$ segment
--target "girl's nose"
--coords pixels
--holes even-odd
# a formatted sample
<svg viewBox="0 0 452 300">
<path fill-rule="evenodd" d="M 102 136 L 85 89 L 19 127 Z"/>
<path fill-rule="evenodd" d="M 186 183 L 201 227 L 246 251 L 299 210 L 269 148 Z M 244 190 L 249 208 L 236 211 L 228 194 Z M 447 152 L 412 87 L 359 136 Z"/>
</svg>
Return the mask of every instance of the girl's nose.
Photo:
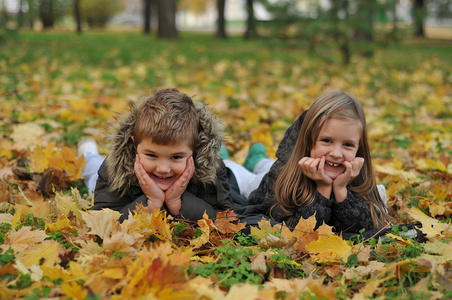
<svg viewBox="0 0 452 300">
<path fill-rule="evenodd" d="M 330 153 L 331 156 L 335 158 L 342 158 L 343 155 L 341 151 L 340 147 L 334 147 Z"/>
</svg>

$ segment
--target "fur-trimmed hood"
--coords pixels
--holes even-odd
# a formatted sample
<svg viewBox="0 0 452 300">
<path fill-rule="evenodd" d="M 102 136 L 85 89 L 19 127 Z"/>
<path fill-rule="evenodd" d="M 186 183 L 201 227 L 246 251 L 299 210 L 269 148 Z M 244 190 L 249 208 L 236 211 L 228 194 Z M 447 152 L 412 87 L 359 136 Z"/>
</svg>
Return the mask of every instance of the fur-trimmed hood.
<svg viewBox="0 0 452 300">
<path fill-rule="evenodd" d="M 111 150 L 105 161 L 107 169 L 107 176 L 111 191 L 117 191 L 122 195 L 128 192 L 131 187 L 139 184 L 134 172 L 134 165 L 136 153 L 131 137 L 133 134 L 136 116 L 140 103 L 130 103 L 130 110 L 128 115 L 118 115 L 116 118 L 116 123 L 112 125 L 107 137 L 109 142 L 107 147 Z M 218 167 L 219 151 L 224 137 L 223 124 L 215 117 L 206 104 L 197 101 L 193 101 L 197 110 L 200 120 L 199 124 L 198 145 L 194 152 L 195 172 L 191 180 L 191 182 L 205 184 L 210 182 L 215 183 L 216 175 L 216 168 Z"/>
</svg>

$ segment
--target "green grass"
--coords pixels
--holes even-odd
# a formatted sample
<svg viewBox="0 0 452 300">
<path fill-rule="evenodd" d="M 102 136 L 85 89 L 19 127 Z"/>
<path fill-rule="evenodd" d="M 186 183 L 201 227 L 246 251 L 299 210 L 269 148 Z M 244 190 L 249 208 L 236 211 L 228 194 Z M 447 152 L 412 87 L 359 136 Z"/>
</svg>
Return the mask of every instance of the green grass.
<svg viewBox="0 0 452 300">
<path fill-rule="evenodd" d="M 239 36 L 232 36 L 225 40 L 218 40 L 212 34 L 200 33 L 181 32 L 180 39 L 175 41 L 159 40 L 153 35 L 144 35 L 140 32 L 86 32 L 80 35 L 68 31 L 60 32 L 21 32 L 16 39 L 4 42 L 0 49 L 0 59 L 5 59 L 13 63 L 30 63 L 41 57 L 57 58 L 63 62 L 70 62 L 75 59 L 84 64 L 94 64 L 106 67 L 115 67 L 120 63 L 125 65 L 153 59 L 151 57 L 164 55 L 172 58 L 183 53 L 189 63 L 194 63 L 201 58 L 213 62 L 223 59 L 244 61 L 251 60 L 262 61 L 268 59 L 276 59 L 289 63 L 299 62 L 301 57 L 308 56 L 307 45 L 302 41 L 298 41 L 294 44 L 282 40 L 265 38 L 248 41 Z M 406 40 L 386 47 L 377 48 L 375 58 L 388 64 L 401 65 L 408 67 L 413 58 L 422 59 L 434 56 L 452 62 L 451 41 L 425 40 Z M 330 58 L 337 59 L 334 44 L 319 47 L 322 52 L 332 51 Z M 312 54 L 310 58 L 322 63 L 321 59 Z M 355 48 L 360 47 L 354 44 Z M 110 59 L 113 55 L 115 59 Z"/>
</svg>

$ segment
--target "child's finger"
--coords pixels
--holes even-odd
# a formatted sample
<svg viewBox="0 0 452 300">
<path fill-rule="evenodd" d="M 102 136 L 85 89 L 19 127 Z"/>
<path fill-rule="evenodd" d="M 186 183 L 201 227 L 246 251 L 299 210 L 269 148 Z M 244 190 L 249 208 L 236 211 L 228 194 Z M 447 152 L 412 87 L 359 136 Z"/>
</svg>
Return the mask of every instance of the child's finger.
<svg viewBox="0 0 452 300">
<path fill-rule="evenodd" d="M 317 172 L 319 168 L 320 159 L 318 158 L 316 158 L 312 160 L 309 166 L 310 171 L 314 174 L 317 173 Z"/>
<path fill-rule="evenodd" d="M 322 156 L 319 163 L 318 168 L 319 172 L 320 170 L 323 175 L 324 172 L 324 168 L 325 162 L 326 160 L 324 156 Z"/>
</svg>

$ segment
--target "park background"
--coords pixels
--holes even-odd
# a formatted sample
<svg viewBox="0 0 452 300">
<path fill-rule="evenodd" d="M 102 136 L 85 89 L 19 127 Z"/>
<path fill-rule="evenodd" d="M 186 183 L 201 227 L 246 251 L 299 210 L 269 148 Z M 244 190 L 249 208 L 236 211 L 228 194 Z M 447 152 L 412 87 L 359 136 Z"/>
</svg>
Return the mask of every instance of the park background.
<svg viewBox="0 0 452 300">
<path fill-rule="evenodd" d="M 317 299 L 377 297 L 403 299 L 446 299 L 451 297 L 452 127 L 451 119 L 452 75 L 450 1 L 294 1 L 113 1 L 1 0 L 0 5 L 0 130 L 0 222 L 0 294 L 2 299 L 55 297 L 79 299 L 155 297 L 166 298 L 225 299 L 245 295 L 247 299 L 288 297 Z M 308 219 L 293 232 L 264 223 L 250 236 L 240 235 L 238 227 L 221 216 L 214 220 L 204 219 L 195 224 L 182 220 L 170 220 L 163 214 L 147 215 L 143 209 L 128 223 L 118 224 L 114 213 L 98 214 L 86 211 L 92 203 L 79 175 L 85 160 L 76 156 L 76 144 L 83 136 L 97 139 L 102 154 L 107 155 L 105 130 L 116 114 L 125 112 L 130 101 L 135 101 L 159 87 L 175 87 L 209 104 L 224 123 L 228 138 L 225 143 L 233 160 L 242 163 L 252 142 L 263 142 L 272 158 L 285 131 L 316 97 L 332 88 L 356 95 L 365 109 L 373 160 L 379 183 L 386 185 L 390 212 L 401 224 L 420 223 L 428 241 L 424 242 L 403 238 L 399 228 L 394 228 L 385 242 L 357 240 L 353 245 L 333 236 L 327 228 L 314 231 Z"/>
</svg>

